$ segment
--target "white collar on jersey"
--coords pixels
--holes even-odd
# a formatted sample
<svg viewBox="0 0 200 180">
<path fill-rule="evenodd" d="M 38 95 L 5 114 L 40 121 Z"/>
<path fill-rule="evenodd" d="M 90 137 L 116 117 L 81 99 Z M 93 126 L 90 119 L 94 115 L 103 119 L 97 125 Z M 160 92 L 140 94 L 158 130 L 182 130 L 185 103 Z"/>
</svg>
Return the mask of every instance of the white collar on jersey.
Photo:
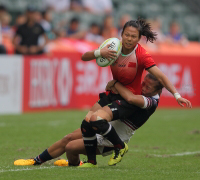
<svg viewBox="0 0 200 180">
<path fill-rule="evenodd" d="M 137 44 L 131 53 L 127 54 L 128 55 L 124 55 L 121 51 L 121 55 L 124 56 L 128 56 L 132 54 L 137 48 L 138 46 L 138 44 Z"/>
<path fill-rule="evenodd" d="M 161 98 L 160 97 L 157 93 L 156 95 L 152 96 L 152 98 L 157 99 Z"/>
</svg>

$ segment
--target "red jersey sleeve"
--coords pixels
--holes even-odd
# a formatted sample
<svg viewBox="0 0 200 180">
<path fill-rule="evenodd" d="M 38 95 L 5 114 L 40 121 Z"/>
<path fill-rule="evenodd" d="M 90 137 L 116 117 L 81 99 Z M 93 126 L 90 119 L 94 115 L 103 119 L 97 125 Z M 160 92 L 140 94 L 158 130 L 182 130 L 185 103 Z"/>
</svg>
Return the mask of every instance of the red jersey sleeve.
<svg viewBox="0 0 200 180">
<path fill-rule="evenodd" d="M 142 60 L 143 64 L 145 69 L 146 70 L 156 65 L 153 59 L 149 53 L 147 52 L 143 55 Z"/>
<path fill-rule="evenodd" d="M 143 66 L 145 70 L 146 70 L 156 65 L 155 61 L 153 59 L 149 53 L 143 48 L 142 49 L 141 45 L 138 45 L 138 48 L 137 55 L 140 60 L 140 62 Z"/>
</svg>

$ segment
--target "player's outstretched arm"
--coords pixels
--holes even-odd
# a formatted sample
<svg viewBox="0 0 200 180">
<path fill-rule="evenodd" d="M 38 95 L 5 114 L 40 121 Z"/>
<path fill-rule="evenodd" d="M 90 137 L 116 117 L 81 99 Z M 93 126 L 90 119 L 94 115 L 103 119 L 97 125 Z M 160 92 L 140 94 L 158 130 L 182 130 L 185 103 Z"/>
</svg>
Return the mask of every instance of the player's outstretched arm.
<svg viewBox="0 0 200 180">
<path fill-rule="evenodd" d="M 176 99 L 179 105 L 183 107 L 184 105 L 182 104 L 186 104 L 187 107 L 192 108 L 191 102 L 188 100 L 181 97 L 181 96 L 176 89 L 172 84 L 165 74 L 160 71 L 160 69 L 156 66 L 154 66 L 148 69 L 149 74 L 150 73 L 156 77 L 160 82 L 168 91 L 172 93 L 172 94 Z"/>
<path fill-rule="evenodd" d="M 84 61 L 89 61 L 97 58 L 101 56 L 106 58 L 109 59 L 115 59 L 117 56 L 116 52 L 117 53 L 118 52 L 108 49 L 108 48 L 110 44 L 108 44 L 108 45 L 101 49 L 93 50 L 94 51 L 89 51 L 83 54 L 81 58 Z"/>
</svg>

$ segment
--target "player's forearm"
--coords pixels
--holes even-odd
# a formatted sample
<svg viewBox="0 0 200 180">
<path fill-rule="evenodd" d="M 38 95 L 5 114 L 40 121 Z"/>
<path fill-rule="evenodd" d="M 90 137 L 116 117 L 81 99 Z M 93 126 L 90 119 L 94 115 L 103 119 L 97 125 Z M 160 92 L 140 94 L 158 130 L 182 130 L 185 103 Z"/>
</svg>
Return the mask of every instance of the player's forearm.
<svg viewBox="0 0 200 180">
<path fill-rule="evenodd" d="M 135 95 L 120 83 L 118 82 L 116 83 L 115 83 L 114 87 L 116 88 L 118 92 L 127 102 L 131 101 L 131 97 Z"/>
<path fill-rule="evenodd" d="M 161 78 L 159 80 L 162 85 L 170 92 L 171 92 L 173 96 L 176 92 L 177 94 L 177 91 L 175 87 L 174 88 L 174 84 L 173 86 L 172 84 L 166 76 L 166 75 L 163 74 Z"/>
<path fill-rule="evenodd" d="M 81 58 L 83 61 L 89 61 L 97 58 L 95 57 L 94 52 L 95 51 L 89 51 L 85 53 L 84 53 Z"/>
<path fill-rule="evenodd" d="M 139 107 L 143 107 L 144 105 L 144 100 L 142 96 L 140 95 L 135 95 L 129 90 L 121 84 L 118 82 L 116 83 L 115 83 L 114 87 L 115 87 L 120 95 L 130 104 L 131 104 L 135 105 Z"/>
<path fill-rule="evenodd" d="M 165 74 L 161 71 L 160 70 L 157 66 L 153 66 L 155 67 L 150 67 L 152 68 L 148 69 L 148 72 L 155 76 L 166 89 L 174 95 L 174 94 L 178 92 L 177 91 L 176 89 L 172 84 Z"/>
</svg>

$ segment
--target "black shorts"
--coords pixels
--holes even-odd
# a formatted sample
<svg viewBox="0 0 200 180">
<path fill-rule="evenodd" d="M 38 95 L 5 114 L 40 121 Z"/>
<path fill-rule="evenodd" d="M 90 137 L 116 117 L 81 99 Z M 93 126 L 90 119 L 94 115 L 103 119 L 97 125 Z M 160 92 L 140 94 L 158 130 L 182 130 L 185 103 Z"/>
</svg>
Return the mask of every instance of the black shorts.
<svg viewBox="0 0 200 180">
<path fill-rule="evenodd" d="M 98 102 L 101 106 L 101 107 L 108 106 L 111 110 L 113 115 L 113 119 L 111 120 L 115 120 L 122 119 L 120 120 L 127 119 L 129 117 L 136 111 L 137 107 L 134 105 L 130 104 L 126 101 L 118 94 L 114 94 L 111 92 L 107 93 L 107 92 L 105 93 L 101 93 L 99 94 L 99 98 L 100 98 Z"/>
</svg>

